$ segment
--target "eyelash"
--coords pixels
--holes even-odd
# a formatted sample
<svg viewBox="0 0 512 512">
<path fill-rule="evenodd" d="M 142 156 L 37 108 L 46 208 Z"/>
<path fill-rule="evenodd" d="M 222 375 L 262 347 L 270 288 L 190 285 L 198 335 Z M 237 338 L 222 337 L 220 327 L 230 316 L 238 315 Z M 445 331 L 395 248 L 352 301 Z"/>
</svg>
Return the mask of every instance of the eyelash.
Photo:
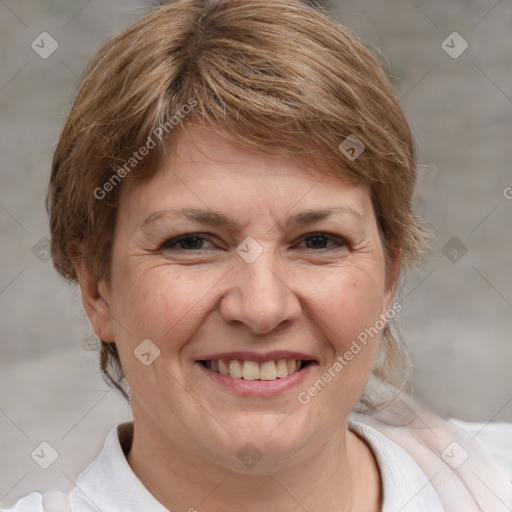
<svg viewBox="0 0 512 512">
<path fill-rule="evenodd" d="M 161 251 L 168 250 L 172 250 L 175 246 L 181 242 L 188 241 L 193 239 L 208 240 L 208 237 L 198 233 L 190 233 L 192 234 L 183 235 L 164 242 L 160 248 Z M 317 237 L 323 237 L 325 240 L 335 242 L 338 248 L 348 247 L 348 243 L 340 237 L 335 236 L 322 232 L 312 232 L 302 237 L 300 242 Z M 186 249 L 180 248 L 177 250 L 182 250 L 186 252 L 198 252 L 205 249 Z M 330 251 L 336 248 L 328 248 L 322 247 L 317 250 L 326 251 Z M 312 248 L 306 248 L 309 249 L 315 250 Z"/>
</svg>

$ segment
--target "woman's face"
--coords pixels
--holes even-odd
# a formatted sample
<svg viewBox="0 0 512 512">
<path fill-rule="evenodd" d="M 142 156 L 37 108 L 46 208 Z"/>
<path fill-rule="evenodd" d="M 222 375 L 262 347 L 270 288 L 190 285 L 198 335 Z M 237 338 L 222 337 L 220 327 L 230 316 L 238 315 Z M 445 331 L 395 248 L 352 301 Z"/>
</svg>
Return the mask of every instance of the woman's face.
<svg viewBox="0 0 512 512">
<path fill-rule="evenodd" d="M 304 172 L 295 160 L 247 151 L 225 140 L 209 128 L 191 127 L 192 140 L 181 137 L 160 171 L 149 182 L 133 185 L 123 192 L 114 239 L 110 285 L 100 282 L 96 306 L 88 309 L 97 334 L 107 341 L 115 340 L 131 388 L 136 430 L 151 432 L 184 451 L 242 471 L 245 457 L 263 457 L 260 465 L 284 466 L 316 452 L 336 430 L 346 428 L 345 421 L 366 385 L 377 354 L 380 333 L 361 343 L 361 333 L 374 326 L 390 306 L 394 289 L 386 286 L 384 254 L 369 194 L 365 188 L 349 185 L 322 172 Z"/>
</svg>

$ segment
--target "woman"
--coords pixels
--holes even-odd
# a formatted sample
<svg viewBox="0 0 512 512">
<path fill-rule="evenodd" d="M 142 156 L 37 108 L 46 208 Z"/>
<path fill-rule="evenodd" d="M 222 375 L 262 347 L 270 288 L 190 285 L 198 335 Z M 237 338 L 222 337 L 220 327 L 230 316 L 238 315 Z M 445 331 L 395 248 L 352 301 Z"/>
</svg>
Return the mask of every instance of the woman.
<svg viewBox="0 0 512 512">
<path fill-rule="evenodd" d="M 503 511 L 512 509 L 512 429 L 511 425 L 455 426 L 420 409 L 402 392 L 408 359 L 387 325 L 402 307 L 393 297 L 400 277 L 417 262 L 425 237 L 412 208 L 416 160 L 412 134 L 382 70 L 365 46 L 343 26 L 298 1 L 242 0 L 182 1 L 156 9 L 103 47 L 91 62 L 56 149 L 48 196 L 54 265 L 63 276 L 80 284 L 85 309 L 102 344 L 100 363 L 106 379 L 129 398 L 135 420 L 111 431 L 102 452 L 68 492 L 32 493 L 11 510 L 134 511 L 194 510 L 343 511 Z"/>
</svg>

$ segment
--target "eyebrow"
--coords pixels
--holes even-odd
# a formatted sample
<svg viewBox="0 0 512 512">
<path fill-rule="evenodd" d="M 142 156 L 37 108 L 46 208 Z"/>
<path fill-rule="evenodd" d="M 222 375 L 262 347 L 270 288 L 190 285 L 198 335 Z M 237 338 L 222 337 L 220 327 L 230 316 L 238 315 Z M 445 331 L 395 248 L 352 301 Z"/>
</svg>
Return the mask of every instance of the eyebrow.
<svg viewBox="0 0 512 512">
<path fill-rule="evenodd" d="M 233 230 L 237 229 L 237 224 L 220 212 L 195 208 L 184 208 L 180 209 L 172 208 L 168 208 L 150 213 L 142 223 L 143 228 L 147 227 L 161 219 L 169 216 L 180 217 L 193 221 L 212 226 L 219 227 L 224 227 Z M 283 218 L 286 225 L 302 225 L 316 222 L 325 219 L 333 214 L 344 215 L 349 215 L 356 218 L 359 222 L 364 223 L 364 217 L 360 212 L 350 207 L 343 207 L 345 206 L 322 209 L 305 210 L 292 215 L 288 215 Z"/>
</svg>

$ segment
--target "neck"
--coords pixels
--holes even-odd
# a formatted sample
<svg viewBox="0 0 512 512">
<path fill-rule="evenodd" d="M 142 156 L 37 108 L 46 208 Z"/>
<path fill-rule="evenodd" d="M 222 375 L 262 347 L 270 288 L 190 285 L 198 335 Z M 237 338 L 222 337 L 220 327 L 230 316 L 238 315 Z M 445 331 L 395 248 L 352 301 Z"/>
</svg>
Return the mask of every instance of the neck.
<svg viewBox="0 0 512 512">
<path fill-rule="evenodd" d="M 251 512 L 265 510 L 271 512 L 292 512 L 299 511 L 318 512 L 327 510 L 369 512 L 379 511 L 381 499 L 379 470 L 372 453 L 366 444 L 348 429 L 345 423 L 319 448 L 297 460 L 277 469 L 270 467 L 261 468 L 252 467 L 245 473 L 238 473 L 186 449 L 184 444 L 165 434 L 160 428 L 149 421 L 139 421 L 134 409 L 134 421 L 135 427 L 132 447 L 127 457 L 132 470 L 156 499 L 169 510 L 230 512 L 240 510 Z"/>
</svg>

